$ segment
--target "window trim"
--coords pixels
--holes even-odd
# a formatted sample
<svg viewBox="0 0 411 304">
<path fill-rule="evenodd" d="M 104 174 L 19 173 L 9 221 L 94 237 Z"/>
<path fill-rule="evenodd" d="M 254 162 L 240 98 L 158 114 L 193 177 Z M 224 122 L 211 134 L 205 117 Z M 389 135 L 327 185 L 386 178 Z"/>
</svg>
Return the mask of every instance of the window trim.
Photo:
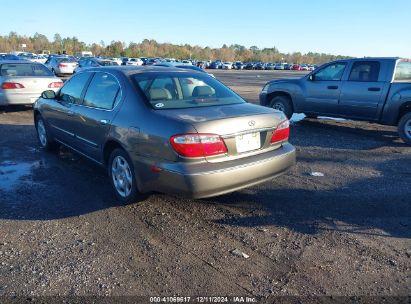
<svg viewBox="0 0 411 304">
<path fill-rule="evenodd" d="M 90 82 L 94 75 L 93 76 L 89 76 L 88 80 L 87 80 L 79 97 L 79 103 L 75 103 L 63 101 L 72 105 L 80 105 L 84 102 L 83 101 L 86 90 L 88 87 L 90 83 Z M 87 71 L 77 73 L 68 80 L 64 85 L 62 89 L 63 89 L 65 85 L 70 83 L 73 79 L 79 75 L 89 72 Z M 62 101 L 61 98 L 61 90 L 60 88 L 57 98 L 57 100 Z"/>
<path fill-rule="evenodd" d="M 345 65 L 344 70 L 340 79 L 338 80 L 317 80 L 314 78 L 313 82 L 320 81 L 326 81 L 339 82 L 343 81 L 344 77 L 345 72 L 346 74 L 347 66 L 349 65 L 347 61 L 335 61 L 326 65 L 320 69 L 318 70 L 313 71 L 313 73 L 308 74 L 307 78 L 308 77 L 310 77 L 310 75 L 314 76 L 323 70 L 329 67 L 330 66 L 338 64 L 343 64 Z"/>
<path fill-rule="evenodd" d="M 351 65 L 351 69 L 348 75 L 347 82 L 351 82 L 366 83 L 379 82 L 379 80 L 381 72 L 381 64 L 379 61 L 375 60 L 355 60 Z M 376 81 L 370 81 L 354 80 L 350 80 L 351 75 L 354 67 L 357 63 L 377 63 L 379 68 L 377 77 L 378 76 Z"/>
<path fill-rule="evenodd" d="M 79 104 L 75 104 L 76 106 L 80 106 L 86 108 L 103 111 L 110 112 L 114 111 L 122 101 L 125 95 L 123 94 L 123 90 L 119 80 L 117 78 L 114 74 L 106 71 L 85 71 L 80 73 L 92 73 L 93 75 L 89 79 L 82 93 L 81 98 L 81 103 Z M 120 100 L 116 103 L 114 104 L 113 108 L 109 109 L 99 108 L 86 105 L 84 105 L 84 99 L 91 82 L 94 78 L 96 73 L 105 73 L 110 75 L 114 77 L 114 78 L 117 82 L 118 83 L 121 96 Z M 118 93 L 118 91 L 115 98 L 116 99 L 117 99 Z"/>
</svg>

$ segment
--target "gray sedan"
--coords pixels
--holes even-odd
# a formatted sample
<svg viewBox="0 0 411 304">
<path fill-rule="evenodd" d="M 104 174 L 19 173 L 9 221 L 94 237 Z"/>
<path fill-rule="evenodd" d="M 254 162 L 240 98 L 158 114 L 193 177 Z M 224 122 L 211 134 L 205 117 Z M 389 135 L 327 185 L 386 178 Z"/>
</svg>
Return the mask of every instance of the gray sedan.
<svg viewBox="0 0 411 304">
<path fill-rule="evenodd" d="M 33 104 L 40 96 L 43 91 L 48 90 L 58 91 L 63 84 L 62 80 L 54 76 L 44 65 L 24 60 L 13 60 L 11 61 L 0 61 L 0 106 L 14 105 L 19 104 Z"/>
<path fill-rule="evenodd" d="M 74 75 L 57 94 L 53 91 L 46 91 L 34 106 L 34 119 L 40 144 L 43 148 L 54 149 L 59 143 L 64 145 L 106 168 L 116 194 L 121 201 L 128 203 L 141 199 L 143 194 L 155 191 L 197 198 L 210 197 L 234 191 L 269 180 L 285 172 L 295 164 L 295 148 L 288 143 L 289 123 L 284 114 L 275 110 L 247 103 L 220 82 L 204 73 L 172 68 L 156 67 L 100 67 L 86 70 Z"/>
</svg>

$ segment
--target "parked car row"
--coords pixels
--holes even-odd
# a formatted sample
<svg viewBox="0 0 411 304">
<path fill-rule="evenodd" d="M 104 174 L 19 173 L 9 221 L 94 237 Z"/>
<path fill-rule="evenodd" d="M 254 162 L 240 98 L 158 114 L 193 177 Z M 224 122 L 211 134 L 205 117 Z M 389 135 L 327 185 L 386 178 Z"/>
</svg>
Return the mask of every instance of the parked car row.
<svg viewBox="0 0 411 304">
<path fill-rule="evenodd" d="M 34 120 L 40 146 L 51 150 L 59 145 L 64 145 L 105 167 L 118 199 L 126 203 L 141 199 L 145 194 L 156 191 L 198 198 L 215 196 L 251 186 L 274 178 L 284 173 L 296 163 L 295 148 L 288 143 L 289 133 L 289 118 L 295 113 L 304 113 L 309 117 L 323 115 L 371 121 L 389 125 L 397 125 L 400 136 L 407 144 L 411 144 L 411 61 L 398 58 L 370 58 L 340 60 L 326 64 L 305 76 L 297 79 L 272 80 L 263 87 L 260 96 L 260 106 L 248 103 L 200 68 L 186 62 L 162 61 L 147 67 L 136 66 L 123 67 L 113 60 L 89 57 L 79 60 L 83 65 L 65 84 L 42 64 L 25 60 L 0 60 L 0 104 L 34 103 Z M 48 64 L 59 69 L 57 73 L 64 73 L 73 59 L 66 57 L 50 56 Z"/>
<path fill-rule="evenodd" d="M 233 62 L 227 62 L 215 61 L 210 64 L 209 69 L 225 69 L 248 70 L 301 70 L 312 71 L 314 70 L 319 66 L 315 65 L 301 64 L 279 63 L 273 63 L 253 62 L 243 63 L 239 61 Z M 229 65 L 229 67 L 226 66 Z"/>
</svg>

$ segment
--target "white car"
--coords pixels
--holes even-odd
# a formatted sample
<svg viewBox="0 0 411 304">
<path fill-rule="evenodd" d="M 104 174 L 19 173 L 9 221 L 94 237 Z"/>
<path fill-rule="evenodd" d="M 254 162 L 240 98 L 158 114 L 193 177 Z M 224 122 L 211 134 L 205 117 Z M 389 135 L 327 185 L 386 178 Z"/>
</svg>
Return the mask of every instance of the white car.
<svg viewBox="0 0 411 304">
<path fill-rule="evenodd" d="M 233 63 L 231 62 L 224 62 L 222 65 L 222 69 L 231 70 L 233 66 Z"/>
<path fill-rule="evenodd" d="M 79 64 L 75 61 L 69 58 L 65 57 L 49 57 L 46 62 L 45 64 L 54 74 L 58 76 L 58 75 L 69 74 L 69 75 L 73 74 L 75 69 L 78 65 Z"/>
<path fill-rule="evenodd" d="M 30 57 L 27 59 L 33 62 L 35 62 L 45 64 L 46 60 L 47 62 L 47 57 L 46 57 L 42 55 L 37 55 L 35 54 Z"/>
<path fill-rule="evenodd" d="M 117 63 L 118 65 L 122 65 L 122 59 L 120 58 L 109 58 L 107 59 Z"/>
<path fill-rule="evenodd" d="M 129 58 L 127 62 L 126 61 L 126 65 L 141 66 L 143 65 L 143 61 L 139 58 Z"/>
</svg>

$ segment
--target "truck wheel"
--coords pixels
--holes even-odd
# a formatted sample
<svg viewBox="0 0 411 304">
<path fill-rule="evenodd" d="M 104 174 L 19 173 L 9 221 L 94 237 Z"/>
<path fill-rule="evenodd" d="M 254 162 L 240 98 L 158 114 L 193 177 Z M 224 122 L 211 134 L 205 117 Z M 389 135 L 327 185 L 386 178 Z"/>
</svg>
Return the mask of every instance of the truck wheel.
<svg viewBox="0 0 411 304">
<path fill-rule="evenodd" d="M 293 109 L 291 101 L 289 97 L 285 96 L 275 96 L 271 101 L 270 106 L 274 109 L 281 111 L 286 115 L 289 120 L 293 114 Z"/>
<path fill-rule="evenodd" d="M 398 129 L 399 135 L 402 139 L 403 141 L 409 145 L 411 145 L 411 112 L 409 112 L 404 115 L 403 115 L 398 124 Z"/>
</svg>

